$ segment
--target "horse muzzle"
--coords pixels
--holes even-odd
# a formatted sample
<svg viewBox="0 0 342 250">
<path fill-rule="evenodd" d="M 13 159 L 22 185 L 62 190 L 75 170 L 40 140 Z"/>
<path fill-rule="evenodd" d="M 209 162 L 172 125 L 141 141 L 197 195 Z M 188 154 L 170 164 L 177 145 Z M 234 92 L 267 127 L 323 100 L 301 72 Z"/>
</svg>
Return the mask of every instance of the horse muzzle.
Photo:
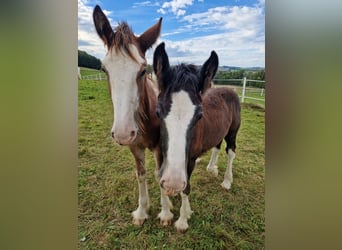
<svg viewBox="0 0 342 250">
<path fill-rule="evenodd" d="M 118 144 L 123 145 L 129 145 L 134 143 L 137 137 L 137 131 L 133 130 L 126 134 L 120 134 L 120 135 L 114 132 L 112 132 L 112 137 Z"/>
<path fill-rule="evenodd" d="M 179 193 L 185 190 L 187 183 L 186 181 L 177 180 L 173 180 L 161 178 L 160 183 L 161 188 L 164 190 L 164 194 L 168 196 L 174 196 Z"/>
</svg>

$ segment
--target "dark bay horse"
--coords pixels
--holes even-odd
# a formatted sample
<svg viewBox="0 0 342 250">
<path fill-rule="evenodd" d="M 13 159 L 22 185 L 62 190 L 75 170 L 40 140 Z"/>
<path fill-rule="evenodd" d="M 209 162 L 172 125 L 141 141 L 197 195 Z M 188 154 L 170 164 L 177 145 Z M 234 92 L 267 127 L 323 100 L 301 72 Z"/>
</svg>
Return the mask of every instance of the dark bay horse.
<svg viewBox="0 0 342 250">
<path fill-rule="evenodd" d="M 156 177 L 158 181 L 158 175 L 162 160 L 162 156 L 159 144 L 160 132 L 160 122 L 156 114 L 157 92 L 151 79 L 147 77 L 146 70 L 147 63 L 145 57 L 145 53 L 156 41 L 160 34 L 162 18 L 153 26 L 147 30 L 140 36 L 136 37 L 126 22 L 121 23 L 113 30 L 107 18 L 99 6 L 95 6 L 93 13 L 93 19 L 97 33 L 107 47 L 108 51 L 105 57 L 102 61 L 102 66 L 108 77 L 109 89 L 111 96 L 114 109 L 114 120 L 111 132 L 115 141 L 122 145 L 127 145 L 135 158 L 136 168 L 136 174 L 139 186 L 139 203 L 138 207 L 132 214 L 134 224 L 141 225 L 148 217 L 149 196 L 147 187 L 145 161 L 145 148 L 150 149 L 154 154 L 156 162 Z M 162 209 L 158 216 L 162 224 L 170 224 L 172 220 L 173 216 L 170 210 L 170 202 L 168 197 L 161 191 L 161 199 Z"/>
<path fill-rule="evenodd" d="M 231 186 L 232 180 L 232 163 L 235 156 L 236 138 L 240 125 L 240 105 L 238 96 L 234 91 L 228 88 L 210 88 L 211 82 L 215 75 L 218 67 L 218 56 L 213 50 L 209 58 L 200 69 L 192 65 L 181 64 L 176 66 L 170 67 L 164 43 L 161 43 L 154 52 L 153 67 L 157 76 L 160 92 L 158 99 L 157 114 L 161 121 L 161 148 L 164 157 L 160 172 L 160 184 L 167 195 L 174 195 L 180 192 L 182 200 L 179 219 L 175 222 L 175 226 L 178 231 L 184 232 L 188 227 L 187 221 L 190 217 L 192 212 L 190 206 L 188 196 L 190 192 L 190 177 L 194 168 L 196 159 L 206 151 L 214 147 L 211 159 L 207 169 L 217 175 L 215 165 L 218 151 L 224 138 L 227 145 L 228 163 L 222 187 L 228 190 Z"/>
</svg>

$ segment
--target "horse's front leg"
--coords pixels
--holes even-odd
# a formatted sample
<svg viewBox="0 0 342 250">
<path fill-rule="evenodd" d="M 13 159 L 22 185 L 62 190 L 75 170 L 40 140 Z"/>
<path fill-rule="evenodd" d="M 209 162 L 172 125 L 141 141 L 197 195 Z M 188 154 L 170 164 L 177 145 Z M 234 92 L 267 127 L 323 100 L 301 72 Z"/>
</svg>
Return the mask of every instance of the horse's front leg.
<svg viewBox="0 0 342 250">
<path fill-rule="evenodd" d="M 190 187 L 190 178 L 193 170 L 195 166 L 195 160 L 197 159 L 192 159 L 188 161 L 187 172 L 188 177 L 187 184 L 187 185 L 184 191 L 180 193 L 181 197 L 181 200 L 180 215 L 179 219 L 175 222 L 175 226 L 178 232 L 184 233 L 188 228 L 189 227 L 187 222 L 188 218 L 189 220 L 193 212 L 191 209 L 189 201 Z"/>
<path fill-rule="evenodd" d="M 191 209 L 189 201 L 188 195 L 182 192 L 180 193 L 182 202 L 181 204 L 180 211 L 180 215 L 179 219 L 175 222 L 175 226 L 178 232 L 184 233 L 188 228 L 189 227 L 187 221 L 189 218 L 190 220 L 191 215 L 193 212 Z"/>
<path fill-rule="evenodd" d="M 172 204 L 169 198 L 169 197 L 164 194 L 164 190 L 160 187 L 161 196 L 160 200 L 161 206 L 161 212 L 157 215 L 160 220 L 160 224 L 165 226 L 170 225 L 172 224 L 173 214 L 171 211 L 172 207 Z M 160 177 L 160 174 L 159 174 L 161 166 L 163 160 L 161 151 L 159 147 L 157 147 L 154 151 L 154 155 L 156 163 L 155 176 L 155 178 L 159 186 Z"/>
<path fill-rule="evenodd" d="M 148 213 L 147 213 L 149 206 L 149 198 L 147 186 L 146 175 L 146 171 L 144 163 L 145 163 L 145 149 L 137 146 L 130 146 L 131 151 L 134 156 L 136 164 L 136 174 L 138 182 L 139 188 L 139 198 L 138 203 L 139 201 L 138 208 L 134 211 L 132 212 L 133 220 L 133 224 L 140 225 L 142 225 L 144 222 L 148 217 Z"/>
</svg>

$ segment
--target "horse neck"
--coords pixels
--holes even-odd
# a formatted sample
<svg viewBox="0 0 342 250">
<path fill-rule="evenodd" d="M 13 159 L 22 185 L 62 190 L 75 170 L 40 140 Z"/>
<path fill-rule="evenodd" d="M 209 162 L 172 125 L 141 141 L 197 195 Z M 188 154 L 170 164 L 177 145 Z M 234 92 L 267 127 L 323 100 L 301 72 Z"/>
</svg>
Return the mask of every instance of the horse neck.
<svg viewBox="0 0 342 250">
<path fill-rule="evenodd" d="M 217 125 L 213 126 L 213 122 L 214 123 L 222 124 L 222 122 L 217 120 L 224 119 L 220 113 L 218 114 L 216 109 L 211 108 L 206 102 L 203 102 L 203 114 L 202 119 L 200 119 L 194 128 L 193 142 L 191 148 L 193 154 L 198 156 L 211 148 L 216 145 L 219 141 L 213 141 L 215 140 L 216 132 L 221 128 Z M 214 130 L 215 134 L 212 134 Z"/>
<path fill-rule="evenodd" d="M 140 130 L 145 134 L 147 133 L 151 123 L 155 123 L 157 119 L 155 113 L 157 98 L 157 94 L 155 90 L 153 88 L 153 83 L 151 79 L 150 79 L 146 76 L 139 86 L 139 107 L 137 113 L 137 122 Z"/>
</svg>

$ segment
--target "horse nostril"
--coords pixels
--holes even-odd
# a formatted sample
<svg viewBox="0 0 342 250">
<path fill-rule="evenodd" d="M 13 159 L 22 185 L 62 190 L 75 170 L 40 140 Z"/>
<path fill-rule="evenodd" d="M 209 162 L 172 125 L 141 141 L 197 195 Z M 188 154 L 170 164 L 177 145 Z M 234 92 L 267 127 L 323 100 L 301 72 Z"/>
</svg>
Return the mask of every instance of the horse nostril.
<svg viewBox="0 0 342 250">
<path fill-rule="evenodd" d="M 114 132 L 112 132 L 111 135 L 114 140 Z"/>
<path fill-rule="evenodd" d="M 131 133 L 130 134 L 132 138 L 135 137 L 135 131 L 131 131 Z"/>
<path fill-rule="evenodd" d="M 161 180 L 160 184 L 161 188 L 165 188 L 163 186 L 165 181 L 166 180 Z"/>
</svg>

